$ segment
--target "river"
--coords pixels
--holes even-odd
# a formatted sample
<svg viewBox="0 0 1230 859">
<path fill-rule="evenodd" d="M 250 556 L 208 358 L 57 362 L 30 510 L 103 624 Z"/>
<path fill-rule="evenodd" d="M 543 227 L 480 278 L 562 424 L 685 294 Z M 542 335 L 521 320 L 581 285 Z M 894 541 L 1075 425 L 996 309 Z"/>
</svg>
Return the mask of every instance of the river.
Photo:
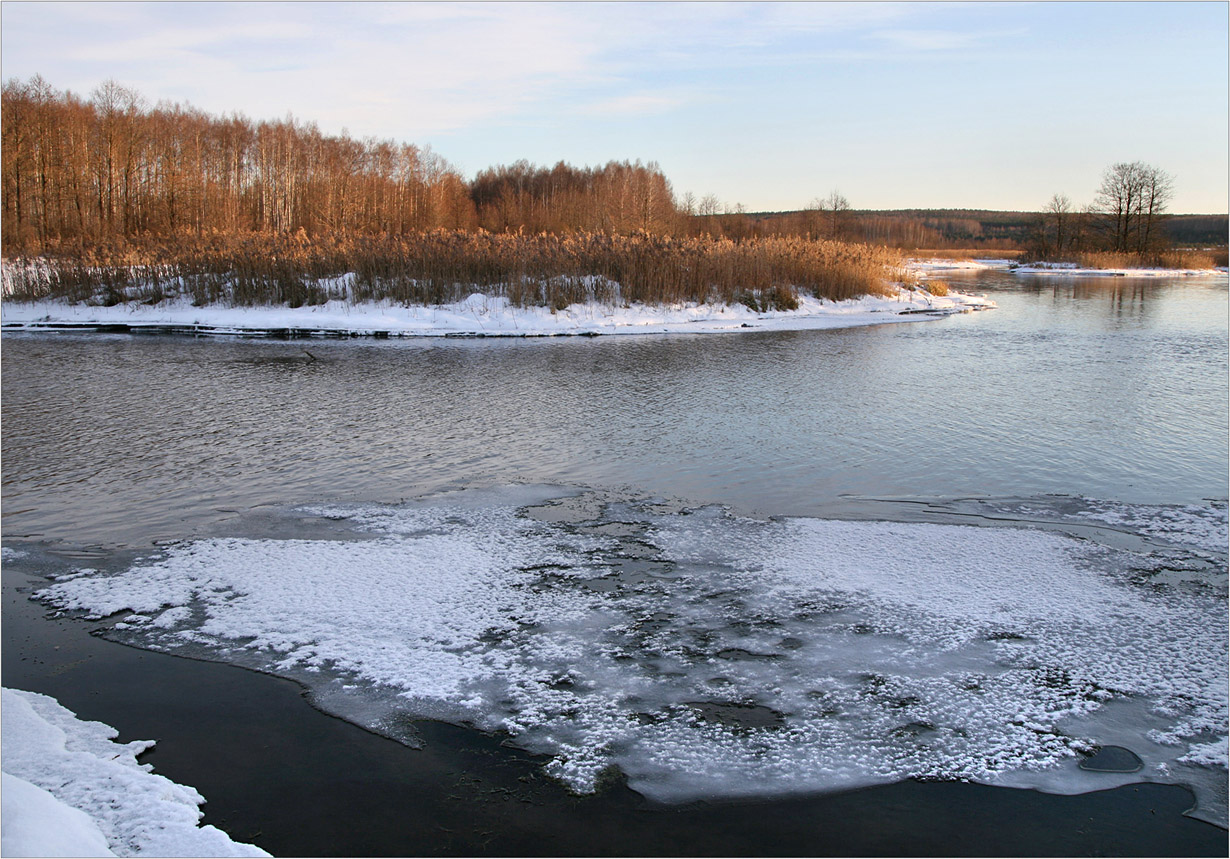
<svg viewBox="0 0 1230 859">
<path fill-rule="evenodd" d="M 949 276 L 954 287 L 988 293 L 999 309 L 929 321 L 824 331 L 518 340 L 284 341 L 92 334 L 7 334 L 3 342 L 3 526 L 7 574 L 22 575 L 26 591 L 85 557 L 109 592 L 176 612 L 106 630 L 111 639 L 280 673 L 313 688 L 316 705 L 403 742 L 433 744 L 424 715 L 483 728 L 542 758 L 534 769 L 584 794 L 614 771 L 654 802 L 743 801 L 850 790 L 923 775 L 1074 793 L 1142 781 L 1190 783 L 1204 771 L 1145 738 L 1183 734 L 1191 748 L 1224 747 L 1223 656 L 1197 626 L 1224 623 L 1228 422 L 1227 279 L 1073 279 L 992 271 Z M 1078 773 L 1083 740 L 1128 746 L 1143 759 L 1142 775 Z M 170 592 L 192 575 L 253 601 L 245 616 L 200 592 L 177 602 Z M 1180 715 L 1158 715 L 1173 675 L 1204 689 Z M 69 581 L 55 604 L 100 613 L 104 599 Z M 1052 721 L 1005 734 L 992 731 L 1014 707 Z M 1204 817 L 1224 823 L 1224 791 L 1196 785 Z M 1165 626 L 1174 660 L 1122 654 L 1154 646 L 1150 626 Z M 436 568 L 433 603 L 395 577 Z M 39 673 L 5 658 L 6 686 Z M 986 764 L 987 742 L 1010 750 L 1004 766 Z M 952 698 L 953 683 L 978 676 L 969 700 Z M 1099 612 L 1117 618 L 1099 638 L 1087 631 Z M 382 663 L 385 641 L 417 642 Z M 300 610 L 300 586 L 328 611 Z M 307 567 L 323 569 L 321 581 L 299 580 Z M 1142 631 L 1118 638 L 1126 619 Z M 366 581 L 355 567 L 387 572 Z"/>
</svg>

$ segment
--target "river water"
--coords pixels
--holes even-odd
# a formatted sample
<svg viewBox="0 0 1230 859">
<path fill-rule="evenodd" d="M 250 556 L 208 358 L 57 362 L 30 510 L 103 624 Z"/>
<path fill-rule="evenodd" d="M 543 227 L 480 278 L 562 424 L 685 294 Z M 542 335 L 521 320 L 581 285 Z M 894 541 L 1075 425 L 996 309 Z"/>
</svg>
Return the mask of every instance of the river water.
<svg viewBox="0 0 1230 859">
<path fill-rule="evenodd" d="M 518 340 L 264 341 L 120 335 L 6 334 L 3 343 L 3 525 L 10 569 L 50 547 L 90 550 L 92 567 L 43 593 L 51 605 L 99 616 L 131 610 L 106 636 L 140 646 L 234 662 L 296 679 L 314 689 L 317 705 L 404 742 L 418 742 L 412 721 L 426 715 L 495 732 L 548 759 L 547 773 L 584 794 L 616 766 L 638 792 L 666 803 L 846 789 L 922 775 L 1074 793 L 1143 780 L 1195 785 L 1204 817 L 1225 824 L 1225 581 L 1228 420 L 1227 279 L 1031 278 L 994 271 L 950 276 L 954 287 L 988 293 L 999 309 L 936 320 L 827 331 Z M 1123 745 L 1140 757 L 1140 772 L 1091 775 L 1076 765 L 1104 745 Z"/>
<path fill-rule="evenodd" d="M 814 515 L 847 498 L 1076 495 L 1135 503 L 1184 504 L 1227 495 L 1227 293 L 1225 280 L 1030 279 L 994 271 L 975 278 L 971 288 L 992 293 L 999 310 L 933 321 L 818 332 L 532 340 L 338 341 L 301 343 L 101 335 L 5 336 L 3 356 L 5 534 L 122 545 L 187 534 L 252 505 L 347 500 L 391 501 L 440 488 L 520 482 L 617 487 L 776 515 Z"/>
</svg>

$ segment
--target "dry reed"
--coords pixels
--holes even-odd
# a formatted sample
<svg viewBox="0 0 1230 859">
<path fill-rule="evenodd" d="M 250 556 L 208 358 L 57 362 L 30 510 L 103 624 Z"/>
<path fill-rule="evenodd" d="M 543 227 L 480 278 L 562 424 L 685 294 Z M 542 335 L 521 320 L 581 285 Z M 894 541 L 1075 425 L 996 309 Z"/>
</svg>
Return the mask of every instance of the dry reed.
<svg viewBox="0 0 1230 859">
<path fill-rule="evenodd" d="M 1156 251 L 1144 254 L 1090 251 L 1065 254 L 1060 259 L 1047 261 L 1074 263 L 1081 267 L 1095 269 L 1116 269 L 1149 268 L 1203 270 L 1226 265 L 1226 249 L 1200 250 L 1188 250 L 1174 249 Z"/>
<path fill-rule="evenodd" d="M 166 243 L 95 248 L 86 253 L 4 262 L 4 296 L 18 300 L 52 298 L 95 304 L 143 301 L 151 304 L 174 296 L 189 296 L 196 304 L 271 305 L 303 306 L 332 300 L 388 300 L 404 304 L 442 304 L 458 301 L 476 292 L 505 297 L 518 306 L 547 306 L 559 309 L 580 302 L 670 304 L 689 302 L 745 303 L 759 310 L 794 308 L 801 293 L 834 301 L 892 292 L 888 281 L 900 278 L 898 253 L 881 247 L 787 237 L 771 237 L 740 241 L 706 236 L 679 238 L 643 233 L 627 236 L 602 233 L 524 234 L 439 230 L 410 235 L 307 238 L 302 232 L 291 236 L 207 236 Z"/>
</svg>

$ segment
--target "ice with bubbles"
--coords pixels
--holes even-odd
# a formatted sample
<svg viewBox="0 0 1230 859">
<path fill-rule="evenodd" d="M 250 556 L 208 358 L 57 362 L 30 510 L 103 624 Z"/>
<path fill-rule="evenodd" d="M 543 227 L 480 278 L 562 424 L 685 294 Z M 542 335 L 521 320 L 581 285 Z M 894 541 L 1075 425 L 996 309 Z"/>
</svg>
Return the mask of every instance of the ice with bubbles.
<svg viewBox="0 0 1230 859">
<path fill-rule="evenodd" d="M 321 537 L 222 536 L 179 544 L 117 573 L 76 570 L 38 595 L 59 608 L 118 618 L 110 635 L 142 646 L 221 657 L 310 682 L 322 706 L 394 736 L 413 718 L 440 718 L 505 733 L 522 748 L 550 755 L 549 772 L 577 792 L 592 792 L 615 769 L 650 799 L 668 802 L 836 790 L 923 776 L 1078 793 L 1143 780 L 1192 785 L 1201 816 L 1225 825 L 1227 613 L 1223 575 L 1190 574 L 1174 581 L 1141 572 L 1174 564 L 1174 554 L 1123 549 L 1054 529 L 804 518 L 752 519 L 718 507 L 696 508 L 547 487 L 512 487 L 443 495 L 394 506 L 323 507 L 289 513 L 332 523 Z M 1079 762 L 1108 744 L 1125 746 L 1142 760 L 1140 772 L 1111 774 L 1080 769 Z M 1225 506 L 1163 521 L 1167 533 L 1191 520 L 1206 533 Z M 1115 511 L 1120 525 L 1148 513 Z"/>
</svg>

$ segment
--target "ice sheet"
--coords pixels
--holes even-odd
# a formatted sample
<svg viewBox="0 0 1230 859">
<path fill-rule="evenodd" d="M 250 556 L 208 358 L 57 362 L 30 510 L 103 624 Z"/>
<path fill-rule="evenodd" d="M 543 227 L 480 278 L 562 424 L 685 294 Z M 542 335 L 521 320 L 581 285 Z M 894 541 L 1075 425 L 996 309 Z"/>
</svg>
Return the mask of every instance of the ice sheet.
<svg viewBox="0 0 1230 859">
<path fill-rule="evenodd" d="M 1149 557 L 1051 530 L 801 518 L 764 521 L 734 516 L 722 508 L 667 509 L 649 502 L 582 505 L 519 489 L 433 498 L 397 506 L 313 508 L 305 514 L 340 518 L 375 537 L 363 540 L 206 539 L 180 545 L 114 576 L 81 571 L 40 592 L 48 603 L 101 616 L 128 609 L 114 634 L 141 645 L 209 653 L 303 679 L 317 687 L 329 707 L 379 729 L 407 715 L 428 715 L 506 732 L 522 747 L 552 755 L 549 771 L 579 793 L 593 790 L 609 767 L 619 767 L 635 790 L 664 801 L 831 790 L 916 777 L 965 779 L 1070 792 L 1106 787 L 1124 776 L 1082 771 L 1076 764 L 1099 745 L 1125 745 L 1146 762 L 1132 779 L 1192 783 L 1205 804 L 1202 814 L 1224 821 L 1224 801 L 1206 786 L 1225 779 L 1227 616 L 1224 589 L 1189 577 L 1178 584 L 1140 580 Z"/>
</svg>

